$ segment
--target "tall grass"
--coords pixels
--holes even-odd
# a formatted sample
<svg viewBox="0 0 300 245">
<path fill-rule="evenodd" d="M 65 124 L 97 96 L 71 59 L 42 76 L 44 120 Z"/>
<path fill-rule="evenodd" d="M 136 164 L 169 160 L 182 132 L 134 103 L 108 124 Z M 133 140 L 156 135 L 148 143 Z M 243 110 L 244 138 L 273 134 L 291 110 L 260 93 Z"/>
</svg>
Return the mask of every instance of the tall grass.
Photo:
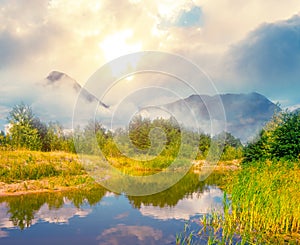
<svg viewBox="0 0 300 245">
<path fill-rule="evenodd" d="M 253 163 L 249 166 L 244 166 L 242 170 L 238 171 L 230 177 L 227 176 L 227 185 L 225 186 L 224 203 L 224 212 L 205 215 L 202 219 L 199 231 L 194 231 L 193 240 L 196 242 L 205 238 L 208 244 L 300 244 L 300 166 L 299 162 L 293 162 L 283 161 L 273 162 L 267 161 Z"/>
<path fill-rule="evenodd" d="M 27 180 L 37 180 L 49 177 L 59 176 L 62 177 L 81 175 L 85 173 L 82 166 L 76 156 L 77 155 L 60 152 L 55 152 L 49 153 L 29 151 L 0 151 L 0 182 L 10 183 Z"/>
<path fill-rule="evenodd" d="M 293 243 L 300 242 L 299 238 L 300 226 L 300 196 L 299 192 L 300 188 L 300 173 L 299 162 L 295 163 L 287 161 L 281 161 L 275 162 L 268 161 L 252 163 L 250 166 L 244 166 L 243 170 L 237 173 L 234 177 L 231 183 L 226 187 L 229 193 L 230 205 L 224 204 L 224 215 L 221 221 L 223 230 L 222 233 L 223 241 L 229 242 L 236 233 L 240 236 L 240 243 L 267 243 L 272 244 L 288 242 Z"/>
</svg>

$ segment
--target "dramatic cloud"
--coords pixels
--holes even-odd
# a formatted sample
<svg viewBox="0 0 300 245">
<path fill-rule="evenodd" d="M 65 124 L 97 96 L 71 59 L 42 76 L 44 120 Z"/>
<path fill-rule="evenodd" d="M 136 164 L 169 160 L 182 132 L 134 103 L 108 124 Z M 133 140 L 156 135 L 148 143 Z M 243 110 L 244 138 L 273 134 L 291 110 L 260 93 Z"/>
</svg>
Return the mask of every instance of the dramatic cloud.
<svg viewBox="0 0 300 245">
<path fill-rule="evenodd" d="M 299 32 L 299 17 L 295 16 L 291 20 L 282 21 L 300 13 L 300 0 L 275 1 L 271 0 L 262 1 L 220 0 L 216 1 L 204 0 L 181 0 L 177 1 L 163 0 L 124 0 L 116 2 L 109 0 L 80 0 L 76 1 L 48 0 L 1 0 L 0 5 L 0 99 L 1 113 L 0 123 L 3 124 L 2 115 L 15 104 L 21 101 L 41 108 L 51 100 L 52 92 L 41 95 L 43 80 L 53 70 L 63 71 L 82 85 L 102 65 L 122 55 L 143 50 L 156 50 L 179 54 L 189 59 L 211 75 L 219 92 L 250 92 L 254 90 L 265 94 L 275 100 L 285 101 L 283 105 L 287 106 L 300 102 L 294 86 L 299 76 L 299 61 L 297 39 Z M 59 120 L 65 114 L 65 110 L 58 110 L 50 106 L 38 112 L 46 118 Z M 64 96 L 70 98 L 73 92 L 67 90 Z M 294 92 L 287 87 L 294 87 Z"/>
<path fill-rule="evenodd" d="M 244 81 L 244 85 L 252 89 L 259 89 L 268 96 L 279 99 L 289 98 L 291 102 L 298 103 L 300 102 L 299 94 L 294 92 L 300 90 L 300 85 L 299 81 L 300 75 L 300 16 L 295 16 L 290 19 L 273 23 L 264 24 L 252 32 L 242 41 L 230 49 L 229 55 L 232 59 L 231 63 L 233 71 L 237 78 Z"/>
</svg>

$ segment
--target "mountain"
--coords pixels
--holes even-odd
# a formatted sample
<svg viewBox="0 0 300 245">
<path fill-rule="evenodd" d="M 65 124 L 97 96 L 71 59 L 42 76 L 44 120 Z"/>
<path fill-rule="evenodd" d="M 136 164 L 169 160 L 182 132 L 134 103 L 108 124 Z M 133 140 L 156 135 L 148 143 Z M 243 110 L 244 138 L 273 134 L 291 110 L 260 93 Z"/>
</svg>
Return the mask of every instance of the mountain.
<svg viewBox="0 0 300 245">
<path fill-rule="evenodd" d="M 193 118 L 188 114 L 192 114 L 188 111 L 192 111 L 195 117 L 200 123 L 200 128 L 206 133 L 210 132 L 211 121 L 219 121 L 221 125 L 222 119 L 222 113 L 208 113 L 213 111 L 220 100 L 223 105 L 226 118 L 226 131 L 230 133 L 236 137 L 241 139 L 241 141 L 245 143 L 253 139 L 262 128 L 272 117 L 275 111 L 280 111 L 280 108 L 262 95 L 254 92 L 255 93 L 243 94 L 224 94 L 212 96 L 204 95 L 192 95 L 187 98 L 179 100 L 169 104 L 163 105 L 163 107 L 178 118 L 182 118 L 186 121 L 190 120 L 192 122 Z"/>
<path fill-rule="evenodd" d="M 158 106 L 175 117 L 178 122 L 190 128 L 199 128 L 204 132 L 210 134 L 216 134 L 225 130 L 245 143 L 249 141 L 255 137 L 263 127 L 272 117 L 275 111 L 280 111 L 281 109 L 261 94 L 253 92 L 248 94 L 236 94 L 230 93 L 211 96 L 207 95 L 192 95 L 186 98 L 175 101 L 175 102 Z M 93 91 L 89 91 L 84 88 L 75 80 L 66 74 L 58 71 L 52 71 L 45 79 L 45 86 L 52 87 L 54 91 L 60 91 L 60 97 L 65 97 L 67 93 L 70 98 L 68 102 L 59 103 L 66 104 L 69 111 L 73 110 L 73 106 L 77 103 L 73 100 L 76 99 L 79 93 L 82 100 L 82 116 L 84 117 L 84 112 L 94 103 L 102 105 L 103 110 L 103 114 L 99 115 L 99 119 L 104 123 L 107 110 L 113 110 L 113 106 L 109 107 L 92 94 Z M 125 114 L 130 112 L 125 109 L 122 112 L 122 118 L 126 118 Z"/>
<path fill-rule="evenodd" d="M 85 89 L 75 80 L 66 74 L 58 71 L 53 71 L 49 73 L 49 74 L 46 78 L 46 84 L 49 86 L 58 87 L 65 86 L 69 89 L 71 89 L 77 94 L 81 93 L 79 94 L 88 102 L 97 102 L 101 105 L 106 108 L 109 108 L 109 106 L 100 101 L 98 98 L 91 93 Z"/>
</svg>

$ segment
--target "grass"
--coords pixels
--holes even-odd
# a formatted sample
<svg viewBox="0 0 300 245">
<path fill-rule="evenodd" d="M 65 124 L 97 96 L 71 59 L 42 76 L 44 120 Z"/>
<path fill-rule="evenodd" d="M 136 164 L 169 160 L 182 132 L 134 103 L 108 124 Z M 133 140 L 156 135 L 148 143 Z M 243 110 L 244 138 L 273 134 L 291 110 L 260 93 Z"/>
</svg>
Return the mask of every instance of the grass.
<svg viewBox="0 0 300 245">
<path fill-rule="evenodd" d="M 225 208 L 225 224 L 229 231 L 234 230 L 242 236 L 242 240 L 248 240 L 251 242 L 257 242 L 261 243 L 268 242 L 278 243 L 287 240 L 291 240 L 299 235 L 300 229 L 300 177 L 300 173 L 299 162 L 293 162 L 283 161 L 275 162 L 268 161 L 264 162 L 258 162 L 250 166 L 245 166 L 243 170 L 234 178 L 232 184 L 228 186 L 228 192 L 230 193 L 231 209 Z M 226 221 L 226 215 L 228 218 Z"/>
<path fill-rule="evenodd" d="M 62 152 L 49 152 L 51 153 L 28 151 L 1 151 L 0 156 L 0 181 L 4 182 L 9 183 L 21 180 L 37 180 L 45 177 L 62 176 L 69 176 L 80 175 L 84 174 L 84 170 L 78 159 L 76 155 Z"/>
<path fill-rule="evenodd" d="M 4 193 L 19 193 L 43 190 L 64 190 L 65 188 L 80 187 L 84 185 L 93 185 L 95 182 L 88 173 L 93 174 L 96 169 L 106 169 L 107 163 L 97 156 L 83 156 L 82 163 L 78 155 L 64 152 L 46 152 L 22 150 L 0 150 L 0 195 Z M 144 159 L 136 160 L 121 156 L 117 158 L 107 158 L 110 165 L 125 174 L 138 176 L 154 174 L 167 168 L 173 162 L 174 158 L 170 157 L 161 156 L 151 159 Z M 172 168 L 178 168 L 186 166 L 186 160 L 177 161 Z"/>
<path fill-rule="evenodd" d="M 257 162 L 249 166 L 244 166 L 242 170 L 236 171 L 234 175 L 227 176 L 227 184 L 224 189 L 230 194 L 224 194 L 224 211 L 222 214 L 214 213 L 203 217 L 201 221 L 202 225 L 200 230 L 194 233 L 194 241 L 206 235 L 208 244 L 300 244 L 300 177 L 300 168 L 299 162 L 291 162 L 285 161 L 273 162 L 267 161 L 265 162 Z"/>
<path fill-rule="evenodd" d="M 84 185 L 89 185 L 93 183 L 93 180 L 88 176 L 76 155 L 63 152 L 47 152 L 49 153 L 21 150 L 16 151 L 0 151 L 0 192 L 5 193 L 45 190 L 58 190 L 70 187 L 78 187 Z"/>
</svg>

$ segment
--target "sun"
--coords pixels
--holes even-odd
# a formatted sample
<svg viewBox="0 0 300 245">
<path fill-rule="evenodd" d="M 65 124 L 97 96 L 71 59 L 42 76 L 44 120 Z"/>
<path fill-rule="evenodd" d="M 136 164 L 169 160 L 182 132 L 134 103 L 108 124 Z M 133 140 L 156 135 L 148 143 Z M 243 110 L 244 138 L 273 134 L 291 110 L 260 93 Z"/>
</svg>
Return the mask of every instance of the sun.
<svg viewBox="0 0 300 245">
<path fill-rule="evenodd" d="M 126 30 L 123 30 L 106 37 L 103 41 L 99 43 L 99 47 L 103 53 L 105 58 L 105 62 L 109 62 L 122 56 L 125 55 L 138 52 L 142 50 L 142 42 L 129 43 L 128 40 L 133 36 L 133 32 L 130 28 Z M 118 77 L 122 74 L 130 67 L 134 70 L 138 63 L 140 58 L 140 54 L 129 57 L 126 64 L 115 66 L 113 64 L 110 68 L 113 76 Z"/>
<path fill-rule="evenodd" d="M 123 30 L 106 37 L 103 41 L 99 43 L 99 47 L 102 51 L 104 54 L 106 61 L 107 62 L 108 62 L 119 57 L 130 53 L 137 52 L 142 50 L 142 42 L 130 43 L 127 40 L 133 36 L 133 31 L 130 29 L 126 29 L 128 30 Z"/>
</svg>

